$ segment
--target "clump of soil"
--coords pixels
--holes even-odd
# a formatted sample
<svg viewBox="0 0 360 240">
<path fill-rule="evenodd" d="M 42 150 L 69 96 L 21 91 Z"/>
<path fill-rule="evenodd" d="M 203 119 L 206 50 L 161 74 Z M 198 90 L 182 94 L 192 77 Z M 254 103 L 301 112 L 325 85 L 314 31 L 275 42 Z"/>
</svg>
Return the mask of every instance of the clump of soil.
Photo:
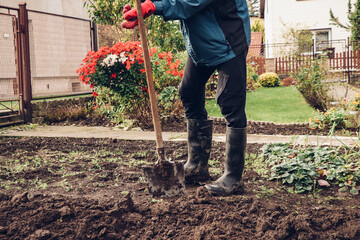
<svg viewBox="0 0 360 240">
<path fill-rule="evenodd" d="M 155 141 L 124 141 L 104 139 L 34 138 L 18 138 L 0 137 L 0 239 L 268 239 L 360 239 L 360 206 L 357 196 L 340 193 L 336 187 L 327 188 L 319 192 L 304 194 L 294 194 L 289 192 L 285 186 L 256 173 L 253 168 L 247 167 L 244 174 L 245 194 L 225 197 L 213 197 L 200 185 L 187 185 L 186 193 L 179 198 L 167 199 L 152 199 L 146 188 L 146 182 L 141 172 L 141 165 L 156 162 Z M 212 164 L 210 169 L 212 181 L 221 175 L 223 168 L 223 155 L 225 147 L 223 143 L 214 143 L 211 158 Z M 167 157 L 177 161 L 187 159 L 187 146 L 185 142 L 166 142 Z M 248 153 L 259 154 L 260 144 L 248 144 Z"/>
</svg>

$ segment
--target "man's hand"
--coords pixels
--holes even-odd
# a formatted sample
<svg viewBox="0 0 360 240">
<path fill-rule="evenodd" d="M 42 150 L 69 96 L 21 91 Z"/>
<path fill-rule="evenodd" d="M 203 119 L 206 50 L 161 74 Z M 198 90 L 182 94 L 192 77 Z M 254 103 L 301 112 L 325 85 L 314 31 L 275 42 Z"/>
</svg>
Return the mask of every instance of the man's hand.
<svg viewBox="0 0 360 240">
<path fill-rule="evenodd" d="M 127 21 L 124 22 L 120 25 L 123 27 L 129 29 L 133 28 L 138 25 L 137 14 L 137 10 L 135 9 L 131 9 L 131 6 L 128 4 L 127 3 L 124 7 L 123 11 L 124 17 Z M 145 2 L 141 4 L 142 11 L 143 15 L 144 18 L 148 17 L 154 13 L 156 9 L 155 6 L 155 5 L 152 1 L 148 0 L 145 1 Z"/>
</svg>

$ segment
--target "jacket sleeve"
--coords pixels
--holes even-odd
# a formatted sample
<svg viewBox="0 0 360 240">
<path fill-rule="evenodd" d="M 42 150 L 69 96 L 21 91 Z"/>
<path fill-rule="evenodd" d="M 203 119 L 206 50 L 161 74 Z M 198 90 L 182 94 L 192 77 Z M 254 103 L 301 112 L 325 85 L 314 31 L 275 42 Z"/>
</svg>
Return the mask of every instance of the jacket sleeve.
<svg viewBox="0 0 360 240">
<path fill-rule="evenodd" d="M 175 20 L 186 19 L 190 17 L 204 8 L 214 0 L 153 0 L 154 3 L 156 8 L 155 15 L 162 15 L 164 18 L 164 20 Z"/>
</svg>

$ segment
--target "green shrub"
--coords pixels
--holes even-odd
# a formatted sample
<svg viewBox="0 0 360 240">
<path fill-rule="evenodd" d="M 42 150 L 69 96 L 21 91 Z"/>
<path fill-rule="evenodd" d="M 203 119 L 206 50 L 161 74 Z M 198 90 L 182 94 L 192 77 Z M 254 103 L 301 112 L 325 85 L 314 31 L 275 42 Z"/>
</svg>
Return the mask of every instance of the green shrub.
<svg viewBox="0 0 360 240">
<path fill-rule="evenodd" d="M 297 79 L 297 85 L 296 85 L 298 89 L 302 94 L 308 103 L 313 107 L 323 112 L 327 110 L 328 106 L 329 99 L 328 98 L 328 93 L 329 87 L 323 83 L 326 78 L 327 72 L 326 62 L 325 64 L 325 59 L 320 58 L 313 61 L 310 65 L 302 67 L 299 72 L 295 75 Z"/>
<path fill-rule="evenodd" d="M 178 117 L 183 115 L 183 109 L 181 101 L 179 97 L 178 90 L 177 88 L 173 86 L 169 86 L 169 87 L 164 88 L 160 95 L 159 100 L 160 110 L 163 114 L 162 115 L 174 115 Z"/>
<path fill-rule="evenodd" d="M 349 113 L 344 109 L 340 108 L 337 108 L 333 107 L 325 112 L 317 111 L 315 114 L 314 119 L 310 118 L 309 120 L 309 124 L 311 128 L 325 129 L 336 128 L 334 129 L 345 128 L 346 126 L 346 121 L 348 118 Z"/>
<path fill-rule="evenodd" d="M 116 109 L 116 113 L 122 114 L 121 119 L 128 118 L 132 120 L 136 120 L 146 127 L 152 124 L 150 106 L 147 83 L 145 74 L 143 54 L 140 42 L 120 42 L 111 47 L 105 47 L 101 48 L 96 52 L 90 51 L 83 60 L 81 66 L 77 71 L 79 75 L 79 80 L 86 84 L 90 84 L 90 87 L 94 89 L 93 93 L 94 97 L 99 97 L 97 91 L 102 91 L 103 94 L 109 94 L 110 96 L 116 96 L 116 100 L 117 107 L 113 108 L 113 102 L 106 100 L 103 106 L 107 106 L 107 111 Z M 155 93 L 159 95 L 166 87 L 178 85 L 183 74 L 183 69 L 185 62 L 185 58 L 183 53 L 178 54 L 182 59 L 177 59 L 171 52 L 160 52 L 155 48 L 150 49 L 151 61 L 154 78 Z"/>
<path fill-rule="evenodd" d="M 253 67 L 252 64 L 247 64 L 247 90 L 250 91 L 256 90 L 257 88 L 261 87 L 261 84 L 259 82 L 259 77 L 256 71 L 257 70 L 257 66 Z"/>
<path fill-rule="evenodd" d="M 261 74 L 259 77 L 259 83 L 264 87 L 275 87 L 280 86 L 280 79 L 277 74 L 272 72 L 268 72 L 268 73 Z"/>
<path fill-rule="evenodd" d="M 296 79 L 293 77 L 288 77 L 281 80 L 281 85 L 284 86 L 290 86 L 295 84 L 296 83 Z"/>
</svg>

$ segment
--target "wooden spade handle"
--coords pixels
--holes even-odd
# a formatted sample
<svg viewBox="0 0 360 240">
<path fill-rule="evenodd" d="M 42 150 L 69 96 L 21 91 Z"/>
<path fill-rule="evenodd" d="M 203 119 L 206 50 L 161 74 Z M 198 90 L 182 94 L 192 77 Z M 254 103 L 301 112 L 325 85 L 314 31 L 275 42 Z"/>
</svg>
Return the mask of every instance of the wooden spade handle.
<svg viewBox="0 0 360 240">
<path fill-rule="evenodd" d="M 155 90 L 153 77 L 148 46 L 148 43 L 145 29 L 145 25 L 142 12 L 141 4 L 141 0 L 135 0 L 136 4 L 138 20 L 139 29 L 144 58 L 145 67 L 146 73 L 147 83 L 149 91 L 149 96 L 150 100 L 153 123 L 155 131 L 158 156 L 160 160 L 165 160 L 164 146 L 163 143 L 161 127 L 160 123 L 158 107 L 157 106 L 157 102 L 155 94 Z"/>
</svg>

